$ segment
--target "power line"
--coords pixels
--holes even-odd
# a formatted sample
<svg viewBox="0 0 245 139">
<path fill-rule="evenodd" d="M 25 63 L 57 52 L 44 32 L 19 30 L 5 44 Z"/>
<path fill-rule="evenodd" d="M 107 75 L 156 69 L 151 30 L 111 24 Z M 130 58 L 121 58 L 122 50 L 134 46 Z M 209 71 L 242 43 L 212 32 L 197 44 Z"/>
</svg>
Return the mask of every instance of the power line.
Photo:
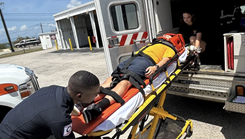
<svg viewBox="0 0 245 139">
<path fill-rule="evenodd" d="M 9 31 L 11 35 L 14 34 L 21 32 L 23 32 L 23 30 L 19 30 L 14 32 L 13 31 Z M 28 27 L 32 27 L 35 26 L 35 27 L 40 24 L 35 24 Z M 0 37 L 5 36 L 4 34 L 2 35 L 0 35 Z"/>
<path fill-rule="evenodd" d="M 33 30 L 34 30 L 35 27 L 39 26 L 39 24 L 36 26 L 31 28 L 24 33 L 20 35 L 17 36 L 22 36 L 28 33 Z M 14 40 L 15 40 L 19 37 L 15 37 L 13 38 L 11 39 Z M 0 41 L 0 42 L 5 41 L 7 40 L 3 39 L 1 40 Z"/>
<path fill-rule="evenodd" d="M 26 32 L 25 30 L 25 33 L 23 30 L 19 30 L 14 32 L 10 32 L 10 35 L 13 36 L 13 34 L 24 32 L 23 34 L 19 35 L 22 36 L 28 33 L 33 30 L 37 27 L 39 28 L 40 24 L 35 24 L 27 27 L 29 28 Z M 44 27 L 46 28 L 47 27 L 50 29 L 52 29 L 56 27 L 46 26 Z M 46 24 L 46 25 L 50 24 L 54 24 L 52 23 L 49 22 L 49 23 L 41 23 L 45 25 Z M 4 34 L 2 35 L 0 35 L 0 37 L 6 36 Z M 15 40 L 16 39 L 19 37 L 14 38 L 10 37 Z M 2 41 L 4 40 L 0 40 L 0 42 Z M 37 31 L 36 32 L 39 30 L 37 29 L 36 28 Z M 31 28 L 29 27 L 33 27 Z M 4 41 L 6 41 L 5 39 Z"/>
<path fill-rule="evenodd" d="M 55 13 L 5 13 L 3 14 L 10 15 L 16 14 L 19 15 L 23 14 L 30 15 L 31 14 L 36 15 L 40 15 L 53 14 L 57 14 Z"/>
<path fill-rule="evenodd" d="M 4 20 L 9 21 L 54 21 L 54 18 L 7 18 Z"/>
</svg>

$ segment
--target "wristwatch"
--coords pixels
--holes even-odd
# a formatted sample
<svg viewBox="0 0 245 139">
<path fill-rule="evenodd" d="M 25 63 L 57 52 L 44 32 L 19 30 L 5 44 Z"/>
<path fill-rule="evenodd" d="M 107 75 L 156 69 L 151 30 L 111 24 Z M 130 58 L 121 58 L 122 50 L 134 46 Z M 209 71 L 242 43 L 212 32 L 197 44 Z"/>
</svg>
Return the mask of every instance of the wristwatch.
<svg viewBox="0 0 245 139">
<path fill-rule="evenodd" d="M 159 65 L 156 64 L 155 66 L 157 67 L 157 71 L 159 69 Z"/>
</svg>

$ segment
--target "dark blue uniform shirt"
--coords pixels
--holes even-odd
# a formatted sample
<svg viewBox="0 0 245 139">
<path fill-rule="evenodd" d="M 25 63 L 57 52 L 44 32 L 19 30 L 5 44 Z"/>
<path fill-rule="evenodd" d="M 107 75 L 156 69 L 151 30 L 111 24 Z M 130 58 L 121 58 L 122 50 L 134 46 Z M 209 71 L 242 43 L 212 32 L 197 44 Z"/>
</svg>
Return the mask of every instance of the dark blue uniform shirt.
<svg viewBox="0 0 245 139">
<path fill-rule="evenodd" d="M 73 109 L 74 104 L 72 99 L 68 93 L 66 88 L 58 86 L 49 86 L 51 87 L 46 87 L 39 90 L 23 101 L 8 113 L 0 125 L 0 139 L 45 139 L 53 134 L 56 139 L 75 139 L 74 135 L 72 131 L 72 122 L 70 114 Z"/>
</svg>

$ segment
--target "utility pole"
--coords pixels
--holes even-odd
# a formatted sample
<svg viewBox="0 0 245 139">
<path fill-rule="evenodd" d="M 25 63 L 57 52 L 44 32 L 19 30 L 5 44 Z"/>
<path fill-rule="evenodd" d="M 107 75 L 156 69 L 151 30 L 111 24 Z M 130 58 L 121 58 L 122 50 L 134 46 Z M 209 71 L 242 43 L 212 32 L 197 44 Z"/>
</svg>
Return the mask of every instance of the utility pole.
<svg viewBox="0 0 245 139">
<path fill-rule="evenodd" d="M 13 48 L 11 40 L 9 36 L 8 30 L 6 26 L 4 18 L 2 12 L 3 6 L 4 8 L 4 4 L 2 1 L 0 4 L 0 13 L 3 24 L 3 25 L 5 29 L 6 34 L 9 42 L 10 48 L 11 46 L 11 51 L 14 52 L 16 51 L 13 49 Z"/>
<path fill-rule="evenodd" d="M 40 25 L 42 33 L 43 33 L 43 30 L 41 22 Z"/>
</svg>

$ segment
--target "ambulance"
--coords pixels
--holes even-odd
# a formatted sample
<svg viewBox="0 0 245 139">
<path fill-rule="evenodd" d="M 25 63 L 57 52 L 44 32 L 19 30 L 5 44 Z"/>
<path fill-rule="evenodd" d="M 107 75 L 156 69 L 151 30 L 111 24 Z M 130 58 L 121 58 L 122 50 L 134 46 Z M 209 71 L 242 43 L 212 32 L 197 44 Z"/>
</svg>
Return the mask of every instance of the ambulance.
<svg viewBox="0 0 245 139">
<path fill-rule="evenodd" d="M 1 112 L 0 117 L 0 123 L 4 117 L 8 112 L 10 110 L 20 103 L 22 101 L 39 89 L 39 85 L 37 80 L 37 76 L 35 75 L 34 71 L 26 67 L 18 66 L 20 65 L 8 64 L 0 64 L 0 108 Z"/>
<path fill-rule="evenodd" d="M 166 33 L 178 33 L 179 25 L 183 9 L 189 4 L 193 4 L 191 8 L 197 12 L 196 15 L 203 24 L 203 37 L 205 34 L 207 44 L 205 53 L 200 54 L 201 66 L 196 70 L 185 69 L 171 85 L 167 92 L 169 94 L 216 102 L 224 103 L 224 109 L 228 111 L 232 111 L 241 113 L 245 113 L 245 57 L 245 32 L 243 23 L 245 15 L 245 4 L 238 0 L 231 1 L 227 0 L 222 1 L 222 3 L 204 0 L 198 1 L 188 0 L 102 0 L 94 0 L 98 20 L 99 24 L 106 61 L 109 73 L 110 74 L 117 65 L 131 56 L 132 51 L 138 50 L 156 38 Z"/>
</svg>

